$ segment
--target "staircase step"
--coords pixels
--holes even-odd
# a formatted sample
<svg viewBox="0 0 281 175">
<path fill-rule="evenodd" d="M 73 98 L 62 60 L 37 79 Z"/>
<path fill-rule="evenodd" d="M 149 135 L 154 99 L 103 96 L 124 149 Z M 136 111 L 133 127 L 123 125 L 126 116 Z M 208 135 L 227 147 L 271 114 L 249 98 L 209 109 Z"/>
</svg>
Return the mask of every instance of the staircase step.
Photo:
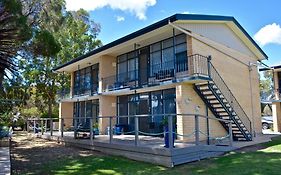
<svg viewBox="0 0 281 175">
<path fill-rule="evenodd" d="M 216 86 L 214 82 L 202 82 L 204 83 L 196 84 L 194 88 L 201 98 L 208 106 L 213 112 L 215 116 L 215 117 L 226 120 L 233 120 L 233 123 L 231 124 L 232 130 L 232 132 L 234 140 L 242 141 L 251 140 L 251 134 L 247 129 L 242 121 L 233 109 L 228 101 L 217 86 Z M 221 123 L 226 130 L 228 130 L 228 124 L 221 122 Z"/>
</svg>

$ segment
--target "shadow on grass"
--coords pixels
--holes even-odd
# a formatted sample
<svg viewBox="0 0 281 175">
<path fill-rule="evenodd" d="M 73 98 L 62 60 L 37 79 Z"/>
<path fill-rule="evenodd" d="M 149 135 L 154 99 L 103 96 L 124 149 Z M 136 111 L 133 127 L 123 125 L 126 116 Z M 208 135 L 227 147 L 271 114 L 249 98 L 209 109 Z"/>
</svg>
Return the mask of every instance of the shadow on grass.
<svg viewBox="0 0 281 175">
<path fill-rule="evenodd" d="M 230 154 L 220 157 L 193 163 L 177 166 L 171 169 L 146 163 L 134 161 L 122 158 L 110 156 L 100 157 L 95 157 L 91 156 L 87 157 L 80 157 L 77 159 L 69 159 L 59 160 L 43 167 L 42 171 L 47 174 L 55 174 L 62 175 L 66 174 L 70 175 L 79 174 L 98 174 L 102 175 L 119 174 L 117 175 L 134 174 L 140 175 L 147 174 L 189 174 L 193 175 L 198 174 L 204 174 L 215 175 L 220 174 L 237 175 L 260 174 L 279 175 L 281 171 L 281 137 L 271 142 L 262 145 L 263 149 L 259 151 L 249 152 L 230 153 Z M 278 148 L 274 152 L 272 152 L 272 148 Z"/>
<path fill-rule="evenodd" d="M 254 151 L 236 152 L 230 153 L 224 156 L 187 164 L 174 167 L 172 169 L 146 163 L 134 161 L 120 157 L 96 155 L 89 154 L 86 156 L 81 156 L 82 151 L 84 150 L 71 148 L 64 148 L 62 152 L 61 146 L 45 148 L 40 147 L 24 148 L 19 147 L 16 151 L 20 152 L 23 159 L 16 163 L 28 166 L 24 171 L 13 173 L 16 174 L 38 174 L 42 175 L 46 174 L 69 175 L 90 175 L 94 174 L 103 175 L 113 175 L 111 174 L 121 175 L 134 174 L 139 175 L 154 174 L 158 175 L 163 174 L 172 175 L 177 175 L 186 174 L 191 175 L 204 174 L 215 175 L 219 174 L 238 175 L 254 174 L 259 175 L 259 174 L 264 175 L 268 174 L 272 175 L 277 174 L 279 175 L 281 171 L 281 136 L 273 139 L 274 141 L 254 146 L 259 150 L 252 149 Z M 38 160 L 37 165 L 34 161 L 35 157 Z M 74 153 L 75 150 L 79 153 Z"/>
<path fill-rule="evenodd" d="M 102 175 L 111 175 L 115 174 L 120 175 L 134 174 L 138 175 L 155 174 L 157 175 L 164 174 L 170 175 L 175 174 L 195 174 L 202 174 L 215 175 L 220 174 L 237 175 L 260 174 L 264 175 L 269 174 L 269 175 L 280 174 L 281 168 L 281 153 L 274 153 L 253 152 L 249 153 L 235 153 L 222 157 L 212 159 L 174 167 L 171 169 L 146 163 L 133 161 L 121 158 L 113 157 L 94 157 L 90 156 L 77 159 L 56 161 L 42 168 L 40 174 L 74 175 L 78 174 L 83 175 L 97 174 Z"/>
</svg>

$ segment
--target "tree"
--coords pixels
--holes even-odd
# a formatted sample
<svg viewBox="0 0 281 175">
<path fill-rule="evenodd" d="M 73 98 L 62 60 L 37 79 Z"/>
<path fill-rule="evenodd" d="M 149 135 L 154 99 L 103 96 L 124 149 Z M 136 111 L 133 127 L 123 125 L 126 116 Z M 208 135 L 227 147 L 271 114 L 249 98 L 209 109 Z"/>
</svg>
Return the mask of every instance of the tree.
<svg viewBox="0 0 281 175">
<path fill-rule="evenodd" d="M 14 63 L 17 53 L 20 48 L 21 44 L 30 39 L 31 35 L 31 29 L 27 21 L 27 17 L 23 14 L 22 5 L 19 0 L 1 0 L 0 3 L 0 87 L 2 87 L 2 83 L 4 76 L 8 77 L 7 70 L 11 74 L 15 73 L 17 69 L 17 65 Z"/>
<path fill-rule="evenodd" d="M 272 98 L 273 98 L 274 94 L 273 81 L 273 75 L 271 70 L 267 71 L 265 71 L 263 72 L 263 76 L 260 80 L 260 93 L 262 100 L 268 100 Z"/>
<path fill-rule="evenodd" d="M 41 15 L 42 20 L 38 26 L 41 30 L 37 33 L 32 41 L 32 45 L 37 47 L 31 47 L 32 52 L 25 53 L 29 58 L 21 61 L 21 66 L 23 70 L 23 75 L 27 83 L 35 86 L 37 95 L 36 96 L 40 97 L 44 100 L 48 107 L 48 113 L 50 117 L 53 112 L 53 107 L 56 103 L 56 95 L 58 90 L 60 89 L 69 87 L 69 79 L 63 74 L 58 74 L 52 71 L 56 67 L 99 46 L 101 45 L 101 41 L 96 38 L 97 34 L 99 31 L 99 26 L 90 19 L 89 15 L 86 11 L 82 10 L 75 12 L 66 12 L 63 5 L 54 1 L 48 1 L 49 3 L 47 9 L 55 9 L 55 12 L 50 11 L 45 15 Z M 47 40 L 49 45 L 40 45 L 41 42 Z M 50 16 L 56 16 L 56 18 L 50 18 Z M 47 32 L 45 33 L 39 33 L 41 32 Z"/>
</svg>

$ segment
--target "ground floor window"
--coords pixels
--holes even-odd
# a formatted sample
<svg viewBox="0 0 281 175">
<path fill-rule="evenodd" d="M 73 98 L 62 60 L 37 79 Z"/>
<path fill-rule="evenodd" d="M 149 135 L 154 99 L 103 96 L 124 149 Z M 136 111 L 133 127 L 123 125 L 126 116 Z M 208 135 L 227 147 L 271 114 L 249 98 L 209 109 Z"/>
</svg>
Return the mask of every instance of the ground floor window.
<svg viewBox="0 0 281 175">
<path fill-rule="evenodd" d="M 93 122 L 96 123 L 98 123 L 99 108 L 99 104 L 98 100 L 90 100 L 88 101 L 75 102 L 74 105 L 74 113 L 73 127 L 75 124 L 75 119 L 77 123 L 77 126 L 82 126 L 86 128 L 86 127 L 90 127 L 90 118 L 93 118 Z"/>
<path fill-rule="evenodd" d="M 163 131 L 163 127 L 165 115 L 161 114 L 176 114 L 176 100 L 175 89 L 167 89 L 165 90 L 155 91 L 146 93 L 132 94 L 134 95 L 119 96 L 117 99 L 117 115 L 120 116 L 117 121 L 119 125 L 123 125 L 129 130 L 134 130 L 135 123 L 134 118 L 120 117 L 122 116 L 148 114 L 152 116 L 148 117 L 139 117 L 139 130 L 143 132 L 152 133 L 157 133 Z"/>
</svg>

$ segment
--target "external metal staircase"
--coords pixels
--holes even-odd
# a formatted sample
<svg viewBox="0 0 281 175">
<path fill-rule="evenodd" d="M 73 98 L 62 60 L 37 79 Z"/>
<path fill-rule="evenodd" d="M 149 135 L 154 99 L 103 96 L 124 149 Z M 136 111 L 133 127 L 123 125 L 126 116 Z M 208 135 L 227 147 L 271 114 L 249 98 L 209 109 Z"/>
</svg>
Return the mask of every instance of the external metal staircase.
<svg viewBox="0 0 281 175">
<path fill-rule="evenodd" d="M 243 109 L 238 102 L 235 97 L 222 78 L 210 61 L 209 60 L 208 69 L 209 74 L 210 78 L 210 81 L 202 83 L 198 83 L 194 85 L 194 89 L 212 112 L 217 118 L 228 120 L 232 120 L 232 129 L 233 139 L 239 141 L 252 141 L 251 126 L 251 122 Z M 220 122 L 227 131 L 229 127 L 225 122 Z"/>
</svg>

